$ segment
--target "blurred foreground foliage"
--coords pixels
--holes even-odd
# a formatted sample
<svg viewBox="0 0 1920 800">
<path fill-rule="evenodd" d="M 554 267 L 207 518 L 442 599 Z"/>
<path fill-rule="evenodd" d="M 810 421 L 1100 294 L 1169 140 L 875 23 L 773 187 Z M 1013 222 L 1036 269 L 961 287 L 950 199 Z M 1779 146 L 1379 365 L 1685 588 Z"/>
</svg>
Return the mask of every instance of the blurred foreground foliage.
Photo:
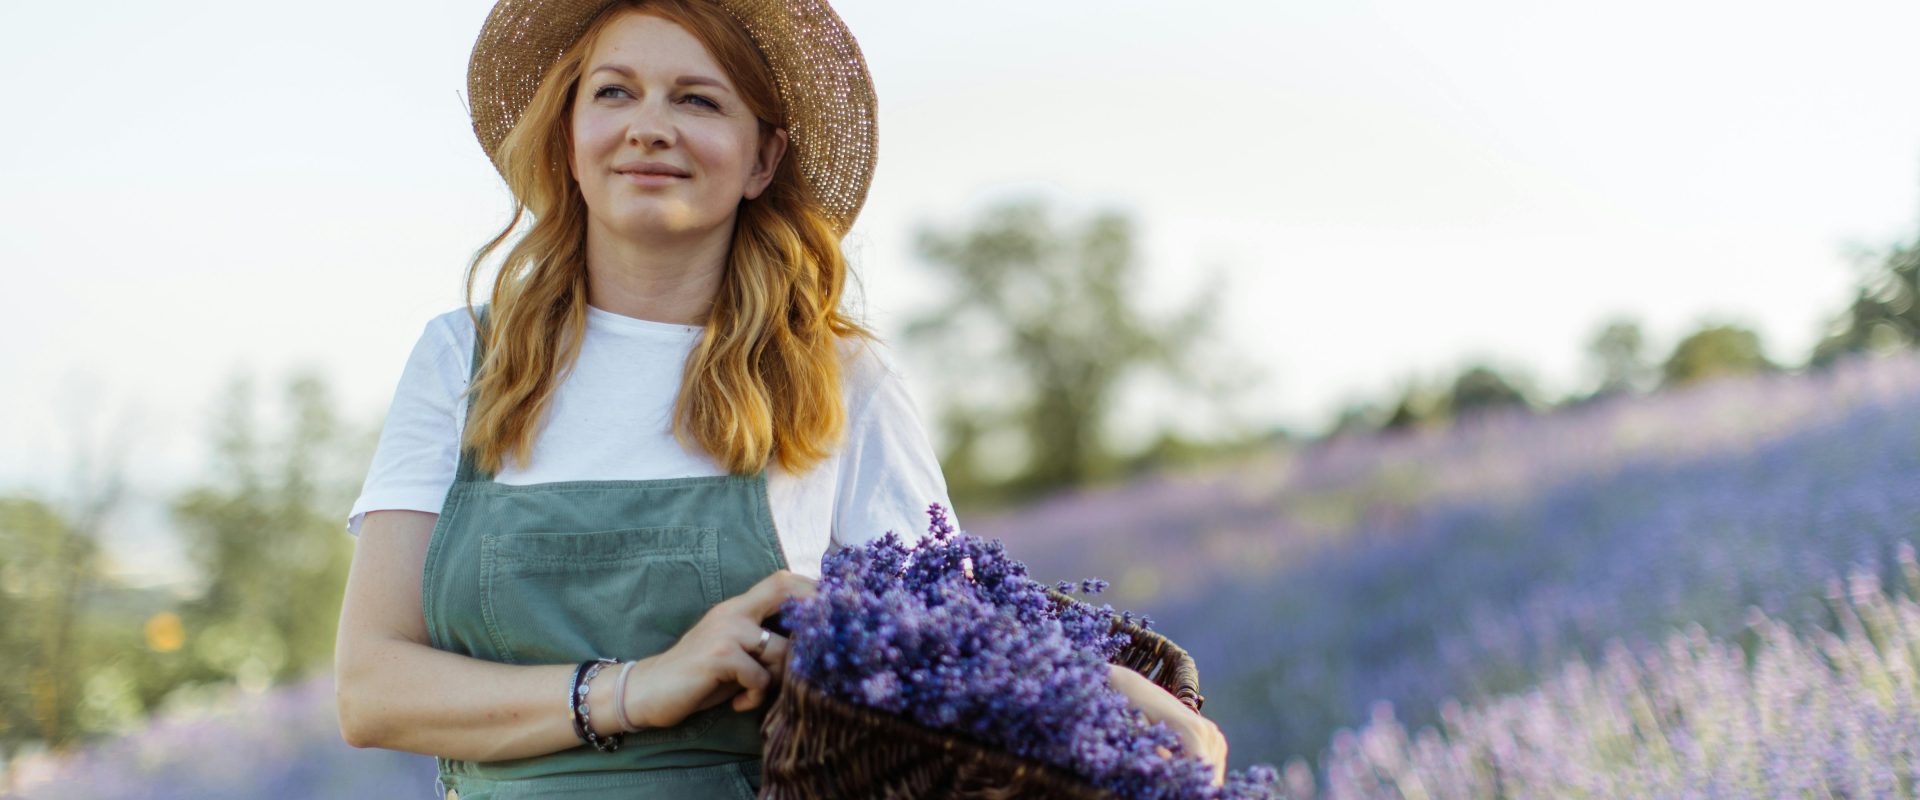
<svg viewBox="0 0 1920 800">
<path fill-rule="evenodd" d="M 233 686 L 254 692 L 328 668 L 352 541 L 342 533 L 339 510 L 348 504 L 366 462 L 368 437 L 343 431 L 321 378 L 303 373 L 286 382 L 279 424 L 270 431 L 260 422 L 250 380 L 235 378 L 213 419 L 213 462 L 204 479 L 171 497 L 170 516 L 200 580 L 185 590 L 128 586 L 109 575 L 100 536 L 120 504 L 117 472 L 65 502 L 30 496 L 0 497 L 0 671 L 19 677 L 0 687 L 0 758 L 35 750 L 66 750 L 90 738 L 138 727 L 148 716 L 171 705 L 186 706 Z"/>
</svg>

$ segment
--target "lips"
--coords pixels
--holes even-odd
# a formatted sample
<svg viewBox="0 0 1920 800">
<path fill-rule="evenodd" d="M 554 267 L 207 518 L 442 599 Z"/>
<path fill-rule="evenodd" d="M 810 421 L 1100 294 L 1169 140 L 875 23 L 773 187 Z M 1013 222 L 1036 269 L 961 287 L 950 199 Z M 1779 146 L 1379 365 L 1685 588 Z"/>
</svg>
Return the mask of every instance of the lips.
<svg viewBox="0 0 1920 800">
<path fill-rule="evenodd" d="M 671 165 L 657 162 L 644 162 L 644 163 L 617 166 L 615 171 L 621 174 L 635 176 L 684 177 L 691 177 L 687 171 Z"/>
</svg>

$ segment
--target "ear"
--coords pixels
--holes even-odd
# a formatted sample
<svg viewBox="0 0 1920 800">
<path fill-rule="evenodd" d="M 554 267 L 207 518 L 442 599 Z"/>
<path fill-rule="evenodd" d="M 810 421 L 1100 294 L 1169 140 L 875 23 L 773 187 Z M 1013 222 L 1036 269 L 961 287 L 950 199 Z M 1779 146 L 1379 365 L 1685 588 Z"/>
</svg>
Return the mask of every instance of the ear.
<svg viewBox="0 0 1920 800">
<path fill-rule="evenodd" d="M 749 176 L 743 195 L 744 199 L 755 199 L 770 185 L 778 166 L 786 151 L 788 136 L 787 130 L 783 128 L 774 128 L 768 134 L 761 137 L 754 170 Z"/>
</svg>

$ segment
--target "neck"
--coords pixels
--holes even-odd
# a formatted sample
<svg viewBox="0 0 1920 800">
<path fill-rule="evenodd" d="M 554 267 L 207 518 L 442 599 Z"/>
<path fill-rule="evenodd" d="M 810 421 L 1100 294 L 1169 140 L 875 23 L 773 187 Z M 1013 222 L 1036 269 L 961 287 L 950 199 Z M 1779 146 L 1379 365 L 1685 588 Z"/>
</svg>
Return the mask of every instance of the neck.
<svg viewBox="0 0 1920 800">
<path fill-rule="evenodd" d="M 730 223 L 698 236 L 653 240 L 636 240 L 622 237 L 590 221 L 587 232 L 586 253 L 589 303 L 602 310 L 628 317 L 676 324 L 703 325 L 719 287 L 731 244 L 733 227 Z"/>
</svg>

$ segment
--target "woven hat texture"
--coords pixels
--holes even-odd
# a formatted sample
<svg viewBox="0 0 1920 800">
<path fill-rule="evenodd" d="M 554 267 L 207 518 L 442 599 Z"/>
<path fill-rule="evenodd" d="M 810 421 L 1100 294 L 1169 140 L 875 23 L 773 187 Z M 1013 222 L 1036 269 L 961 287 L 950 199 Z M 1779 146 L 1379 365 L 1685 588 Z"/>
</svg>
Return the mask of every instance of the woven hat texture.
<svg viewBox="0 0 1920 800">
<path fill-rule="evenodd" d="M 871 181 L 875 162 L 877 101 L 863 56 L 846 25 L 824 0 L 704 0 L 725 9 L 748 33 L 769 64 L 788 114 L 788 158 L 793 158 L 817 203 L 845 234 L 858 215 Z M 477 138 L 497 170 L 499 146 L 518 121 L 545 72 L 612 0 L 499 0 L 484 24 L 471 54 L 468 72 L 469 109 Z"/>
</svg>

